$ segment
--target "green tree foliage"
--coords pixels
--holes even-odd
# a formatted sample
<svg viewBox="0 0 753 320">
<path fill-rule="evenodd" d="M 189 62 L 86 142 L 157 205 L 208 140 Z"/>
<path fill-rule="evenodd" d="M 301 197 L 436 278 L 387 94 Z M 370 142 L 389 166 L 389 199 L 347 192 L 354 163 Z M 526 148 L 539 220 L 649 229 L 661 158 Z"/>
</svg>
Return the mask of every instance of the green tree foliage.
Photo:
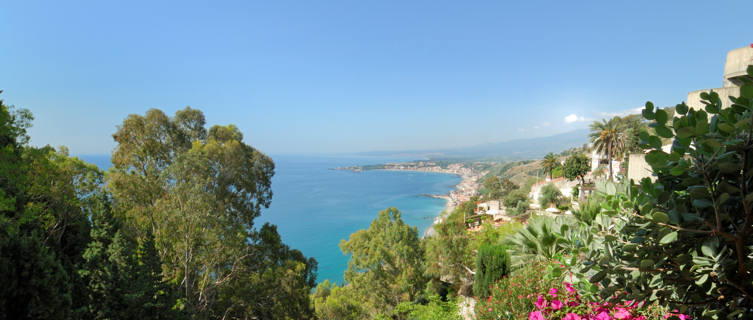
<svg viewBox="0 0 753 320">
<path fill-rule="evenodd" d="M 485 194 L 483 195 L 487 199 L 502 199 L 509 193 L 514 190 L 516 190 L 520 187 L 514 183 L 510 180 L 506 178 L 500 178 L 496 176 L 490 176 L 484 180 L 483 185 Z"/>
<path fill-rule="evenodd" d="M 553 170 L 560 166 L 560 163 L 558 158 L 555 154 L 550 152 L 543 159 L 541 164 L 545 172 L 549 174 L 550 178 L 553 178 Z"/>
<path fill-rule="evenodd" d="M 559 206 L 564 201 L 563 196 L 560 190 L 555 185 L 550 183 L 546 185 L 541 188 L 539 198 L 539 202 L 542 207 L 547 207 L 551 205 Z"/>
<path fill-rule="evenodd" d="M 486 297 L 490 294 L 489 290 L 490 286 L 507 275 L 510 271 L 510 258 L 504 245 L 500 244 L 482 244 L 477 253 L 475 274 L 473 287 L 474 295 L 478 297 Z"/>
<path fill-rule="evenodd" d="M 223 310 L 223 316 L 233 318 L 255 317 L 261 319 L 307 319 L 313 317 L 313 312 L 309 297 L 312 288 L 316 285 L 315 278 L 318 263 L 312 258 L 306 259 L 299 250 L 292 249 L 283 243 L 277 231 L 276 226 L 265 223 L 251 239 L 252 246 L 249 247 L 239 270 L 239 279 L 228 286 L 221 289 L 219 299 L 221 306 L 215 310 Z"/>
<path fill-rule="evenodd" d="M 362 301 L 356 298 L 357 296 L 350 288 L 349 286 L 341 287 L 326 280 L 317 286 L 312 296 L 313 303 L 316 311 L 316 316 L 320 319 L 342 320 L 357 319 L 363 319 L 369 317 L 362 307 Z"/>
<path fill-rule="evenodd" d="M 601 154 L 606 156 L 608 160 L 609 172 L 610 181 L 614 176 L 612 162 L 613 159 L 620 159 L 626 150 L 625 145 L 626 138 L 623 125 L 619 117 L 615 117 L 609 120 L 595 121 L 590 125 L 591 134 L 590 132 L 589 137 L 596 151 Z"/>
<path fill-rule="evenodd" d="M 453 284 L 453 290 L 460 290 L 471 281 L 471 275 L 469 271 L 473 265 L 471 249 L 472 240 L 466 229 L 462 206 L 457 208 L 441 223 L 434 226 L 436 233 L 435 235 L 424 240 L 426 249 L 426 257 L 424 258 L 426 265 L 426 271 L 429 276 L 439 279 L 444 279 Z"/>
<path fill-rule="evenodd" d="M 395 314 L 399 319 L 422 320 L 433 320 L 437 319 L 450 320 L 460 320 L 461 318 L 458 308 L 458 303 L 454 300 L 443 301 L 439 295 L 429 295 L 427 303 L 423 304 L 406 302 L 401 303 L 395 310 Z"/>
<path fill-rule="evenodd" d="M 419 241 L 417 229 L 405 224 L 401 218 L 401 213 L 395 208 L 389 208 L 379 212 L 378 216 L 370 225 L 368 229 L 358 231 L 352 234 L 348 240 L 341 241 L 340 246 L 343 252 L 350 255 L 348 267 L 344 274 L 344 278 L 363 300 L 373 310 L 372 314 L 392 314 L 393 309 L 402 301 L 413 301 L 417 294 L 422 292 L 424 283 L 423 272 L 423 251 Z"/>
<path fill-rule="evenodd" d="M 518 215 L 524 213 L 529 208 L 530 202 L 528 197 L 528 193 L 522 190 L 514 190 L 507 195 L 504 199 L 504 204 L 507 208 L 508 214 L 514 215 Z"/>
<path fill-rule="evenodd" d="M 14 110 L 0 102 L 0 210 L 0 283 L 4 284 L 0 292 L 0 318 L 13 318 L 64 319 L 77 316 L 74 311 L 85 307 L 85 286 L 76 275 L 77 268 L 83 261 L 81 255 L 88 241 L 89 226 L 84 210 L 89 195 L 93 193 L 92 187 L 101 181 L 101 173 L 92 166 L 74 158 L 69 158 L 64 150 L 59 153 L 48 147 L 36 148 L 27 146 L 26 129 L 31 126 L 32 115 L 26 110 Z"/>
<path fill-rule="evenodd" d="M 565 162 L 564 167 L 564 175 L 567 179 L 571 181 L 576 179 L 580 180 L 581 185 L 584 185 L 584 179 L 585 175 L 589 173 L 591 167 L 590 164 L 589 158 L 582 154 L 574 154 L 568 158 Z"/>
<path fill-rule="evenodd" d="M 751 174 L 753 167 L 753 82 L 745 80 L 738 97 L 731 97 L 732 107 L 722 109 L 722 99 L 714 92 L 701 94 L 706 110 L 693 110 L 682 104 L 676 106 L 677 116 L 670 120 L 665 110 L 655 110 L 653 104 L 647 103 L 642 115 L 651 121 L 657 135 L 641 133 L 642 142 L 652 150 L 645 156 L 657 178 L 655 182 L 645 179 L 641 182 L 640 189 L 633 187 L 623 201 L 607 201 L 609 210 L 624 213 L 626 222 L 613 227 L 618 233 L 607 239 L 605 251 L 591 257 L 601 271 L 594 281 L 600 282 L 607 287 L 606 293 L 618 287 L 627 289 L 633 297 L 666 303 L 684 310 L 688 308 L 701 318 L 718 319 L 747 317 L 753 307 L 753 278 L 750 273 L 753 266 L 753 220 Z M 672 139 L 672 150 L 668 154 L 662 150 L 661 138 Z M 606 252 L 625 252 L 614 257 Z M 753 67 L 748 67 L 748 74 L 753 76 Z"/>
<path fill-rule="evenodd" d="M 187 108 L 169 119 L 158 110 L 150 110 L 146 116 L 130 115 L 114 136 L 119 145 L 113 157 L 114 167 L 107 177 L 96 167 L 68 155 L 66 149 L 28 147 L 26 132 L 32 118 L 28 111 L 7 107 L 0 100 L 0 284 L 0 319 L 110 319 L 227 318 L 308 319 L 314 315 L 308 296 L 315 283 L 316 261 L 284 245 L 273 226 L 265 225 L 259 230 L 253 230 L 253 220 L 271 199 L 270 181 L 274 166 L 269 158 L 242 142 L 242 134 L 233 126 L 215 126 L 206 132 L 202 112 Z"/>
<path fill-rule="evenodd" d="M 142 243 L 152 233 L 156 249 L 163 266 L 163 275 L 168 282 L 178 286 L 176 308 L 186 313 L 206 316 L 259 314 L 264 318 L 304 317 L 312 312 L 308 300 L 308 291 L 312 288 L 316 263 L 283 245 L 273 227 L 265 226 L 259 231 L 254 231 L 253 222 L 262 209 L 269 206 L 272 194 L 270 186 L 275 167 L 270 158 L 243 142 L 243 136 L 236 126 L 213 126 L 206 131 L 204 116 L 200 111 L 186 107 L 171 118 L 155 108 L 143 115 L 129 115 L 113 136 L 117 145 L 112 157 L 113 166 L 108 175 L 108 186 L 115 199 L 115 209 L 126 217 L 129 228 Z M 255 290 L 245 290 L 238 287 L 254 285 Z M 254 305 L 250 300 L 260 300 Z"/>
</svg>

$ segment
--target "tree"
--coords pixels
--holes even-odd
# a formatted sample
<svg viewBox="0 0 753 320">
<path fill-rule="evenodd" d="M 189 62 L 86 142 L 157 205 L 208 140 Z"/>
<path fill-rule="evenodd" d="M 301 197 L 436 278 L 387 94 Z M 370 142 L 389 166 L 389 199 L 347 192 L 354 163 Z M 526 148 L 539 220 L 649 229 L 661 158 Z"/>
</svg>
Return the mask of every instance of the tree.
<svg viewBox="0 0 753 320">
<path fill-rule="evenodd" d="M 554 178 L 552 174 L 554 169 L 558 167 L 560 165 L 558 157 L 553 153 L 552 154 L 551 152 L 546 155 L 542 161 L 542 167 L 544 168 L 545 172 L 549 174 L 550 178 Z"/>
<path fill-rule="evenodd" d="M 591 141 L 596 151 L 601 154 L 607 156 L 609 169 L 609 175 L 611 181 L 614 176 L 612 160 L 621 158 L 625 149 L 625 133 L 621 131 L 620 122 L 620 117 L 615 117 L 609 120 L 595 121 L 590 126 L 591 133 L 589 135 Z"/>
<path fill-rule="evenodd" d="M 271 178 L 274 173 L 274 164 L 270 158 L 243 142 L 243 134 L 233 125 L 223 126 L 215 125 L 206 131 L 204 117 L 200 110 L 185 108 L 170 118 L 159 110 L 151 109 L 144 115 L 129 115 L 113 136 L 117 144 L 112 157 L 113 166 L 107 176 L 107 189 L 113 193 L 115 213 L 125 216 L 127 230 L 142 244 L 152 241 L 162 265 L 164 280 L 177 285 L 174 307 L 188 315 L 206 317 L 217 315 L 245 316 L 263 314 L 262 318 L 284 317 L 288 314 L 310 314 L 308 294 L 313 285 L 313 272 L 316 262 L 282 244 L 273 227 L 265 226 L 259 231 L 254 230 L 254 220 L 272 201 Z M 242 290 L 239 286 L 252 285 L 259 290 Z M 255 304 L 247 303 L 256 300 L 268 302 Z M 282 302 L 288 303 L 284 309 L 279 308 Z M 274 288 L 281 291 L 272 294 Z"/>
<path fill-rule="evenodd" d="M 473 266 L 473 259 L 471 253 L 471 248 L 472 240 L 466 229 L 462 205 L 455 209 L 444 221 L 434 226 L 436 231 L 436 235 L 425 239 L 426 252 L 425 256 L 426 272 L 429 276 L 439 279 L 444 279 L 452 284 L 454 290 L 463 293 L 467 290 L 472 280 L 472 275 L 470 271 Z M 468 203 L 475 204 L 469 201 Z"/>
<path fill-rule="evenodd" d="M 552 204 L 559 206 L 563 200 L 563 196 L 560 190 L 554 184 L 550 183 L 541 188 L 539 198 L 539 202 L 542 207 L 547 207 Z"/>
<path fill-rule="evenodd" d="M 506 276 L 510 271 L 510 258 L 504 245 L 500 244 L 483 244 L 478 251 L 476 262 L 476 268 L 473 287 L 474 295 L 478 297 L 488 297 L 490 293 L 489 290 L 491 285 Z"/>
<path fill-rule="evenodd" d="M 584 179 L 585 175 L 590 171 L 590 166 L 589 159 L 585 155 L 581 154 L 574 154 L 567 159 L 564 166 L 564 174 L 567 179 L 571 181 L 579 178 L 581 186 L 585 185 Z"/>
<path fill-rule="evenodd" d="M 320 319 L 342 320 L 357 319 L 363 319 L 368 317 L 361 305 L 361 302 L 348 286 L 341 287 L 326 280 L 317 286 L 312 296 L 312 298 L 316 312 L 316 316 Z"/>
<path fill-rule="evenodd" d="M 378 216 L 370 225 L 368 229 L 358 231 L 352 234 L 348 240 L 341 241 L 340 246 L 343 253 L 351 255 L 344 275 L 345 279 L 371 308 L 374 314 L 380 314 L 389 315 L 400 302 L 407 301 L 413 301 L 417 294 L 421 292 L 425 282 L 423 276 L 423 253 L 416 228 L 405 224 L 401 218 L 401 213 L 395 208 L 390 208 L 379 212 Z"/>
<path fill-rule="evenodd" d="M 484 180 L 483 185 L 486 192 L 485 197 L 488 199 L 501 199 L 505 197 L 508 193 L 519 188 L 519 186 L 514 183 L 510 180 L 506 178 L 501 179 L 496 176 L 490 176 Z"/>
</svg>

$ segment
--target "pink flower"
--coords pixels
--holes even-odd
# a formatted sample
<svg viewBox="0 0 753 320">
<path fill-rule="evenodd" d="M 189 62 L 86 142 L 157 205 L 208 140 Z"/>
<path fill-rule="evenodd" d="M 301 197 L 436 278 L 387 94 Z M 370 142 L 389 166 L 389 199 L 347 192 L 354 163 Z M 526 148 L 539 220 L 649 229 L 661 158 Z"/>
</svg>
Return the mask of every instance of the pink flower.
<svg viewBox="0 0 753 320">
<path fill-rule="evenodd" d="M 536 304 L 535 302 L 535 306 L 539 309 L 543 309 L 546 307 L 547 303 L 547 302 L 542 295 L 539 295 Z"/>
<path fill-rule="evenodd" d="M 635 320 L 647 320 L 647 318 L 645 316 L 641 315 L 639 316 L 638 316 L 632 319 Z"/>
<path fill-rule="evenodd" d="M 529 313 L 529 320 L 546 320 L 541 312 L 542 311 L 536 311 Z"/>
<path fill-rule="evenodd" d="M 557 295 L 558 289 L 556 288 L 550 288 L 549 293 L 552 297 L 557 297 Z"/>
<path fill-rule="evenodd" d="M 492 308 L 489 308 L 488 311 L 491 312 L 492 312 Z"/>
<path fill-rule="evenodd" d="M 551 303 L 552 309 L 557 310 L 561 309 L 562 307 L 562 302 L 558 300 L 553 300 Z"/>
<path fill-rule="evenodd" d="M 613 320 L 607 311 L 600 311 L 602 312 L 598 313 L 594 319 L 597 320 Z"/>
<path fill-rule="evenodd" d="M 571 294 L 576 292 L 576 291 L 573 287 L 571 283 L 567 282 L 565 282 L 566 290 Z"/>
<path fill-rule="evenodd" d="M 562 320 L 582 320 L 582 318 L 578 315 L 574 313 L 567 313 L 565 317 L 562 318 Z"/>
<path fill-rule="evenodd" d="M 630 317 L 630 312 L 623 308 L 619 308 L 619 307 L 615 309 L 614 318 L 617 319 L 621 320 L 624 319 L 629 319 Z"/>
<path fill-rule="evenodd" d="M 689 316 L 684 314 L 679 314 L 678 316 L 680 320 L 688 320 L 693 318 Z"/>
</svg>

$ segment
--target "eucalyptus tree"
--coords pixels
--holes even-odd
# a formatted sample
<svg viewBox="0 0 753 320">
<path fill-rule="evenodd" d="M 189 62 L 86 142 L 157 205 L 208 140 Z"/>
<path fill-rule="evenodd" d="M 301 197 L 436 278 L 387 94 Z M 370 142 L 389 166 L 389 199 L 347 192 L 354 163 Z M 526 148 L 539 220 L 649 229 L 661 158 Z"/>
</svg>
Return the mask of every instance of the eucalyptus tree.
<svg viewBox="0 0 753 320">
<path fill-rule="evenodd" d="M 609 176 L 612 180 L 614 176 L 612 160 L 614 159 L 618 159 L 623 156 L 625 149 L 626 137 L 624 133 L 621 129 L 621 121 L 619 117 L 615 117 L 609 120 L 595 121 L 590 125 L 591 132 L 589 135 L 590 140 L 593 144 L 593 146 L 597 152 L 607 157 L 608 160 Z"/>
<path fill-rule="evenodd" d="M 275 252 L 263 248 L 263 244 L 253 240 L 260 236 L 254 228 L 254 219 L 260 215 L 261 209 L 269 206 L 272 197 L 271 180 L 274 173 L 274 164 L 270 158 L 244 142 L 242 132 L 233 125 L 223 126 L 215 125 L 206 131 L 204 115 L 198 110 L 187 108 L 179 111 L 171 118 L 155 108 L 143 115 L 129 115 L 119 127 L 113 137 L 117 143 L 112 159 L 113 165 L 107 176 L 107 184 L 114 197 L 114 210 L 125 217 L 127 228 L 142 241 L 152 234 L 163 266 L 165 280 L 176 285 L 177 295 L 176 307 L 188 314 L 208 316 L 225 314 L 248 315 L 265 307 L 254 309 L 242 302 L 261 298 L 252 296 L 240 297 L 229 294 L 229 289 L 264 271 L 258 266 L 264 261 L 278 261 L 281 268 L 305 278 L 304 284 L 310 289 L 316 264 L 289 250 L 282 256 L 274 258 L 265 255 Z M 308 291 L 303 294 L 306 302 L 295 301 L 309 311 Z M 245 294 L 259 293 L 237 290 Z M 278 237 L 275 246 L 282 245 Z"/>
</svg>

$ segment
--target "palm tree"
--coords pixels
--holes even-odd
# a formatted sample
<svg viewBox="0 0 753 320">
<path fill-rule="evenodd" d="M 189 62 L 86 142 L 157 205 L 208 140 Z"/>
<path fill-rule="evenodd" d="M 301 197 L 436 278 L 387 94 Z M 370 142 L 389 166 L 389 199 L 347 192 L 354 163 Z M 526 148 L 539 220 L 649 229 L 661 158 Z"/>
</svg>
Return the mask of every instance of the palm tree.
<svg viewBox="0 0 753 320">
<path fill-rule="evenodd" d="M 551 179 L 552 178 L 553 178 L 552 174 L 554 169 L 558 167 L 559 165 L 558 157 L 554 154 L 550 152 L 546 155 L 542 161 L 542 165 L 545 171 L 545 172 L 549 173 Z"/>
<path fill-rule="evenodd" d="M 621 157 L 625 148 L 625 135 L 621 127 L 619 117 L 616 117 L 609 120 L 595 121 L 590 125 L 591 132 L 589 136 L 595 150 L 601 154 L 607 156 L 609 168 L 609 177 L 611 181 L 613 178 L 613 171 L 612 160 Z"/>
</svg>

